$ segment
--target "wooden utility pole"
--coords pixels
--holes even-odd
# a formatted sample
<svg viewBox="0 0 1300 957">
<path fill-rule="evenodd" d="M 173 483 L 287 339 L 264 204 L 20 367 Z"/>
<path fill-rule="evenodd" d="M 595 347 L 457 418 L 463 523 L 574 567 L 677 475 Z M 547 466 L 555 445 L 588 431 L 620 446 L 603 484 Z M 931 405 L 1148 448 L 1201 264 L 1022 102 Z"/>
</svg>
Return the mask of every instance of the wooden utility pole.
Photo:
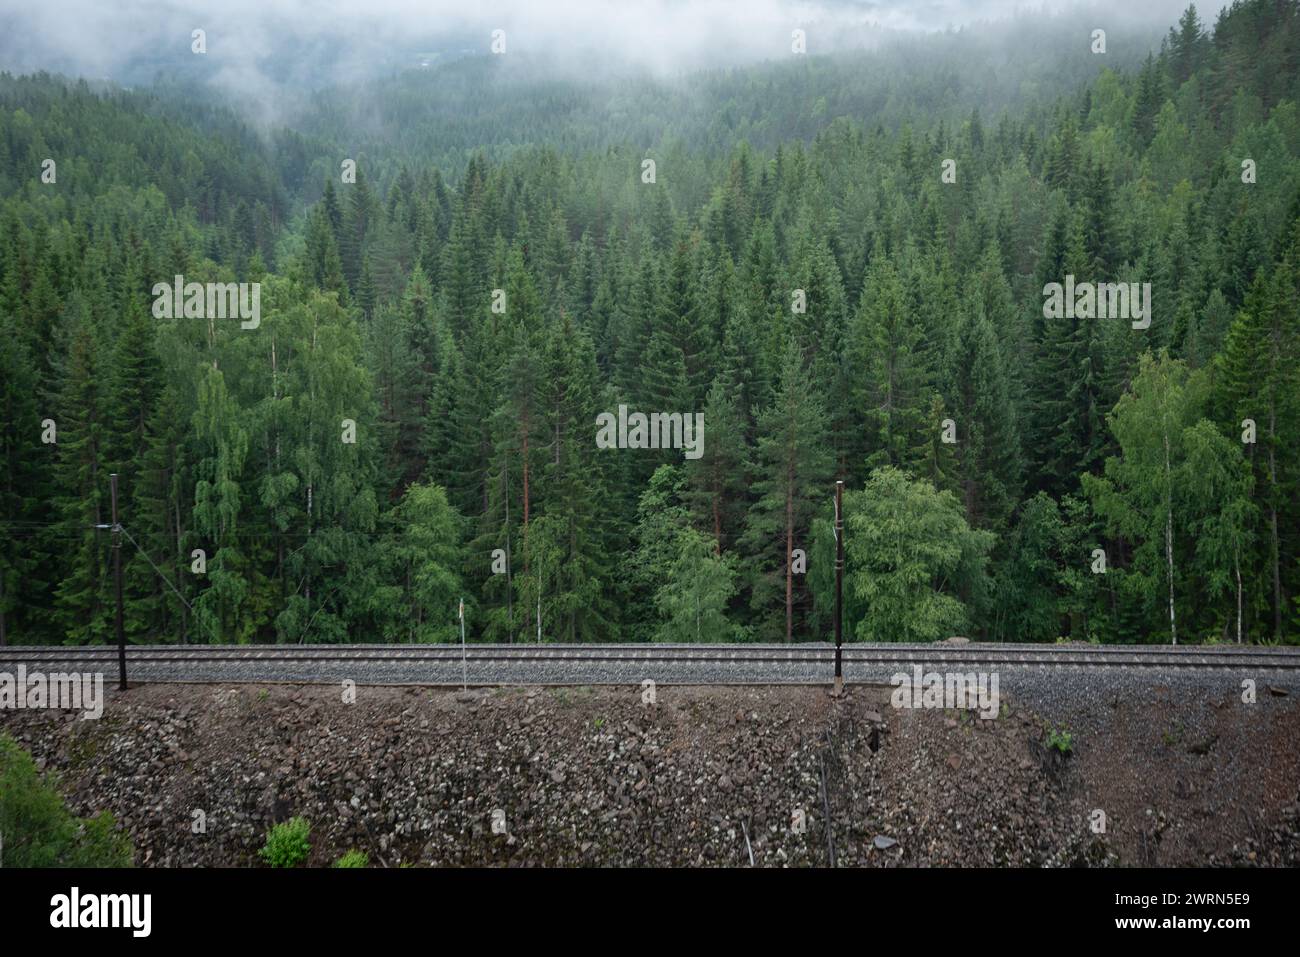
<svg viewBox="0 0 1300 957">
<path fill-rule="evenodd" d="M 118 515 L 117 473 L 111 473 L 110 483 L 113 542 L 112 541 L 116 603 L 115 625 L 118 648 L 119 678 L 119 690 L 127 691 L 126 652 L 123 618 L 123 606 L 121 564 L 121 528 Z"/>
</svg>

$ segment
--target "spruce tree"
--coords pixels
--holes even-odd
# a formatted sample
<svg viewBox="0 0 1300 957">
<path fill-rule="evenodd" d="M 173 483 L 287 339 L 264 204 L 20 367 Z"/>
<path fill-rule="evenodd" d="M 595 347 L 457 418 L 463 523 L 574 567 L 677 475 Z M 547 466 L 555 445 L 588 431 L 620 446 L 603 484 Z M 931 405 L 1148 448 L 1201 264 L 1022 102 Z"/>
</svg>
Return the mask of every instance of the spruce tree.
<svg viewBox="0 0 1300 957">
<path fill-rule="evenodd" d="M 760 617 L 760 636 L 770 639 L 783 635 L 786 642 L 794 639 L 796 610 L 802 615 L 810 600 L 803 576 L 795 571 L 794 551 L 811 549 L 810 525 L 815 510 L 831 489 L 832 462 L 826 440 L 826 415 L 824 405 L 813 389 L 798 343 L 792 337 L 788 343 L 771 405 L 760 413 L 753 471 L 756 500 L 750 509 L 743 544 L 750 559 L 753 578 L 752 607 Z M 784 605 L 783 632 L 772 612 Z"/>
</svg>

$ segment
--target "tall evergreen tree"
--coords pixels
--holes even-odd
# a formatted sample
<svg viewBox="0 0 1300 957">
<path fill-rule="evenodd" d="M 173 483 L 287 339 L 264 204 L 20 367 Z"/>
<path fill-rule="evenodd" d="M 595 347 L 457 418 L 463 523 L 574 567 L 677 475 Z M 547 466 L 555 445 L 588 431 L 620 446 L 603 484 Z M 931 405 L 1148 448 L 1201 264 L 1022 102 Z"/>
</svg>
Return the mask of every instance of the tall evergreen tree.
<svg viewBox="0 0 1300 957">
<path fill-rule="evenodd" d="M 796 610 L 803 611 L 810 602 L 802 572 L 796 572 L 796 548 L 805 552 L 811 547 L 810 525 L 816 504 L 829 494 L 832 465 L 826 438 L 826 415 L 824 405 L 814 391 L 797 342 L 792 337 L 788 342 L 772 404 L 759 415 L 758 438 L 753 469 L 756 500 L 750 510 L 744 541 L 754 566 L 751 603 L 757 613 L 769 612 L 784 602 L 784 641 L 794 639 Z M 765 615 L 759 630 L 764 637 L 776 637 L 775 621 Z"/>
</svg>

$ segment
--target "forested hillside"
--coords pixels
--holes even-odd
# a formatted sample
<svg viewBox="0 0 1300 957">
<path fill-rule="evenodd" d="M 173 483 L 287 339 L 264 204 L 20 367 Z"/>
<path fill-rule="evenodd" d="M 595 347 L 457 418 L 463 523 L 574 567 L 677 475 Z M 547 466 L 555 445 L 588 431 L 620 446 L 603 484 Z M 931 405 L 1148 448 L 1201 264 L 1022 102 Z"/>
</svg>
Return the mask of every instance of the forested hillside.
<svg viewBox="0 0 1300 957">
<path fill-rule="evenodd" d="M 1139 26 L 1111 33 L 1104 58 L 1073 39 L 1088 34 L 1095 19 L 1076 12 L 1070 16 L 1042 17 L 977 25 L 949 33 L 876 37 L 871 54 L 843 52 L 664 75 L 585 56 L 564 60 L 532 54 L 486 57 L 412 70 L 357 86 L 332 86 L 315 93 L 301 124 L 335 144 L 371 154 L 388 176 L 397 162 L 419 156 L 457 174 L 474 154 L 498 159 L 533 143 L 571 154 L 602 150 L 612 144 L 629 144 L 640 150 L 682 150 L 681 163 L 703 167 L 709 180 L 725 175 L 730 151 L 740 140 L 767 151 L 794 139 L 809 140 L 837 117 L 850 117 L 871 128 L 959 126 L 976 109 L 988 117 L 1006 109 L 1030 113 L 1041 123 L 1053 100 L 1095 78 L 1104 65 L 1128 69 L 1139 65 L 1160 34 Z M 833 40 L 814 30 L 809 41 L 814 51 Z M 706 179 L 699 187 L 709 192 L 714 184 Z M 674 188 L 680 190 L 687 182 L 679 175 Z"/>
<path fill-rule="evenodd" d="M 811 56 L 649 88 L 635 79 L 535 84 L 521 101 L 491 56 L 409 74 L 315 102 L 286 127 L 256 130 L 205 97 L 183 110 L 175 90 L 118 91 L 51 76 L 0 76 L 0 641 L 36 643 L 113 640 L 109 474 L 118 473 L 129 639 L 140 642 L 456 641 L 461 598 L 470 641 L 825 641 L 834 600 L 833 484 L 845 481 L 846 635 L 860 641 L 928 641 L 959 634 L 996 641 L 1300 641 L 1300 5 L 1294 0 L 1239 0 L 1210 26 L 1190 9 L 1145 59 L 1117 35 L 1096 55 L 1087 28 L 1022 29 L 1014 42 L 934 37 L 924 72 L 917 53 Z M 260 319 L 158 318 L 157 286 L 183 282 L 260 283 Z M 704 416 L 700 449 L 599 448 L 598 416 L 621 411 Z M 1044 287 L 1070 282 L 1150 284 L 1150 323 L 1048 313 Z"/>
</svg>

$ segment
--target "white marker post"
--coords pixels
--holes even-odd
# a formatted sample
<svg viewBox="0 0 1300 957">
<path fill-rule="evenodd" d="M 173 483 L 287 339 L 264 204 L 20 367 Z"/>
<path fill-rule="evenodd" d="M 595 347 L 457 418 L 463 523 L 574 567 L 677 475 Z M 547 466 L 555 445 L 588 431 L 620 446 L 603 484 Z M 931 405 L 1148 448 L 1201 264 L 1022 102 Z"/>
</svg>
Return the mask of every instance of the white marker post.
<svg viewBox="0 0 1300 957">
<path fill-rule="evenodd" d="M 464 618 L 464 604 L 463 597 L 459 600 L 458 611 L 462 643 L 463 686 L 463 691 L 467 691 L 467 667 Z"/>
</svg>

